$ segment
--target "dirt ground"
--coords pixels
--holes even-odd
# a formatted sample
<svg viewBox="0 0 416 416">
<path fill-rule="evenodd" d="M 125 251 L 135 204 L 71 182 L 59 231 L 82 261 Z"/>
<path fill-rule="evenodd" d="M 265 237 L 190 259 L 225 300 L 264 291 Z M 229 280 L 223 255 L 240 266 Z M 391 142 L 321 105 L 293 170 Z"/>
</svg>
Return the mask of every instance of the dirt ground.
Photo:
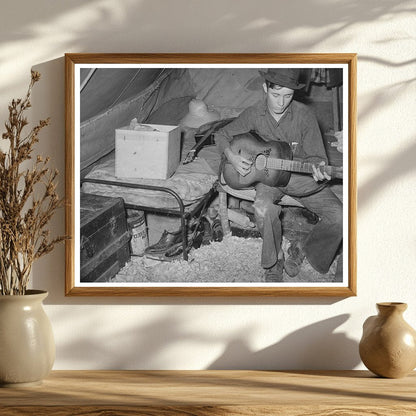
<svg viewBox="0 0 416 416">
<path fill-rule="evenodd" d="M 220 242 L 212 242 L 197 249 L 192 249 L 189 254 L 189 261 L 185 261 L 179 256 L 175 261 L 161 261 L 145 257 L 132 256 L 130 262 L 114 277 L 113 282 L 133 282 L 166 283 L 170 282 L 197 283 L 264 283 L 264 270 L 260 265 L 262 241 L 257 230 L 231 227 L 235 235 L 228 235 Z M 282 248 L 286 258 L 288 248 L 293 240 L 302 241 L 308 234 L 313 227 L 317 219 L 311 216 L 302 208 L 292 208 L 284 208 L 281 219 L 283 234 Z M 321 274 L 314 270 L 305 258 L 297 276 L 291 277 L 284 272 L 283 283 L 328 283 L 337 281 L 335 275 L 339 255 L 333 263 L 327 274 Z"/>
<path fill-rule="evenodd" d="M 143 257 L 133 257 L 114 279 L 114 282 L 159 282 L 164 283 L 168 282 L 201 283 L 247 283 L 264 282 L 264 271 L 260 265 L 260 258 L 262 238 L 243 238 L 229 235 L 221 242 L 216 242 L 191 250 L 188 262 L 181 259 L 170 262 L 163 262 Z M 334 282 L 336 266 L 336 260 L 328 273 L 324 275 L 320 274 L 313 269 L 305 259 L 299 274 L 293 278 L 284 273 L 284 282 L 288 283 L 309 282 L 315 283 L 322 282 Z M 284 237 L 283 242 L 283 248 L 286 252 L 290 242 Z"/>
</svg>

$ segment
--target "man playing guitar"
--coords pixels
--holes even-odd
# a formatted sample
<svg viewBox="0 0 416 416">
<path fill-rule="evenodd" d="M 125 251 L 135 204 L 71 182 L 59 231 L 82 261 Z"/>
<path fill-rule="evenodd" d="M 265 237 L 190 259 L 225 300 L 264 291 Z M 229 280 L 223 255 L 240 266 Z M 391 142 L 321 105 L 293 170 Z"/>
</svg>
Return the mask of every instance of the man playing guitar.
<svg viewBox="0 0 416 416">
<path fill-rule="evenodd" d="M 342 242 L 342 203 L 328 187 L 319 188 L 317 183 L 332 178 L 323 168 L 328 162 L 317 120 L 311 110 L 305 105 L 293 99 L 295 91 L 305 87 L 299 81 L 300 70 L 293 68 L 272 68 L 264 72 L 260 71 L 264 79 L 263 87 L 265 95 L 264 101 L 243 111 L 238 117 L 215 134 L 215 142 L 221 153 L 236 172 L 243 177 L 249 174 L 253 167 L 253 161 L 239 152 L 234 152 L 230 143 L 236 135 L 254 131 L 266 141 L 283 141 L 289 144 L 295 161 L 307 162 L 312 165 L 311 175 L 292 173 L 286 186 L 270 186 L 260 182 L 254 184 L 256 192 L 254 207 L 256 223 L 263 239 L 261 264 L 265 271 L 265 282 L 281 282 L 283 278 L 283 267 L 292 278 L 298 274 L 304 255 L 315 270 L 323 274 L 327 273 Z M 276 204 L 286 193 L 290 195 L 301 202 L 304 207 L 319 216 L 319 221 L 314 227 L 304 242 L 302 248 L 298 245 L 290 248 L 290 255 L 285 261 L 282 249 L 281 207 Z"/>
</svg>

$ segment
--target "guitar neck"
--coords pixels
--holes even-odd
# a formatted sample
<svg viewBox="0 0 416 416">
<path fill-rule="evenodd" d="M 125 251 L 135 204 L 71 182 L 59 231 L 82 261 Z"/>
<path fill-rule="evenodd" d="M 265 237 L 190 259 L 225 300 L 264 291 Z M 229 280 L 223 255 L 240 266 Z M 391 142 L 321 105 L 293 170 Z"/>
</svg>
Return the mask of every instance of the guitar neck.
<svg viewBox="0 0 416 416">
<path fill-rule="evenodd" d="M 282 170 L 286 171 L 311 174 L 313 173 L 312 163 L 281 159 L 269 157 L 267 160 L 266 167 L 272 169 Z M 320 167 L 321 171 L 325 172 L 332 177 L 342 178 L 342 172 L 339 168 L 327 165 Z"/>
</svg>

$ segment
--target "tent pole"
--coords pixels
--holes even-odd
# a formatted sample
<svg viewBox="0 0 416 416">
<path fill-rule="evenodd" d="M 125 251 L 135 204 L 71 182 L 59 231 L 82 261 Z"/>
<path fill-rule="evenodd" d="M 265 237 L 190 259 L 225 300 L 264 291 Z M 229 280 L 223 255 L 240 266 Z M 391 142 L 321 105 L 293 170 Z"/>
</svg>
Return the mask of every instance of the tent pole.
<svg viewBox="0 0 416 416">
<path fill-rule="evenodd" d="M 81 84 L 80 88 L 80 92 L 82 91 L 89 81 L 96 70 L 96 68 L 91 68 L 93 69 L 90 69 L 86 77 Z"/>
</svg>

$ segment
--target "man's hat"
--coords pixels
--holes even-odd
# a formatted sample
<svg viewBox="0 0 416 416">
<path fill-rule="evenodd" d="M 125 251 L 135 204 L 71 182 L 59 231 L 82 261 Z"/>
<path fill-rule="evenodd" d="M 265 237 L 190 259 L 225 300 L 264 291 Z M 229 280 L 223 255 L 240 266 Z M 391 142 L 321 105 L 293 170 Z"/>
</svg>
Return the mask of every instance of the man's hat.
<svg viewBox="0 0 416 416">
<path fill-rule="evenodd" d="M 299 83 L 300 69 L 296 68 L 268 68 L 267 72 L 259 71 L 264 78 L 264 79 L 280 86 L 296 90 L 303 88 L 306 84 Z"/>
</svg>

